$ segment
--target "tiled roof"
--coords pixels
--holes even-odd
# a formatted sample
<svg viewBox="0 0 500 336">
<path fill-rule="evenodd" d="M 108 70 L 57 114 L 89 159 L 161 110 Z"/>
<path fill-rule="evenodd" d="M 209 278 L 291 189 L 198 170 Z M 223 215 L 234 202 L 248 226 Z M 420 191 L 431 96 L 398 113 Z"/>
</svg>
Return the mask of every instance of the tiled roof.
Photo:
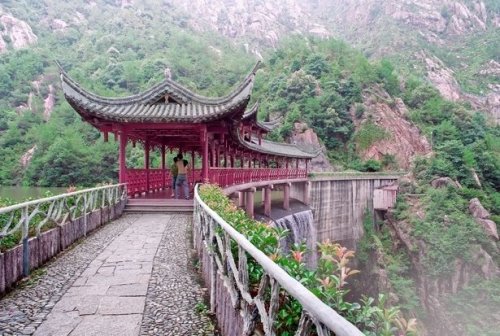
<svg viewBox="0 0 500 336">
<path fill-rule="evenodd" d="M 246 110 L 241 120 L 244 121 L 254 121 L 256 126 L 267 132 L 269 132 L 273 130 L 278 124 L 281 120 L 282 119 L 266 122 L 258 121 L 257 118 L 257 113 L 259 108 L 259 104 L 257 101 L 251 108 Z"/>
<path fill-rule="evenodd" d="M 263 139 L 262 138 L 260 146 L 258 137 L 252 137 L 251 141 L 244 140 L 236 127 L 232 127 L 231 130 L 232 130 L 231 135 L 234 140 L 242 147 L 259 153 L 271 155 L 282 156 L 305 159 L 313 158 L 319 155 L 319 151 L 313 153 L 305 151 L 296 146 L 297 145 L 289 144 L 279 143 Z"/>
<path fill-rule="evenodd" d="M 236 89 L 227 96 L 219 98 L 210 98 L 196 94 L 171 80 L 167 80 L 142 93 L 122 98 L 107 98 L 96 95 L 85 90 L 61 69 L 61 78 L 63 91 L 67 100 L 80 114 L 97 117 L 108 120 L 127 122 L 186 122 L 199 123 L 218 119 L 244 109 L 248 103 L 252 90 L 255 73 L 259 64 L 257 64 Z M 167 95 L 176 102 L 166 103 L 161 99 Z"/>
</svg>

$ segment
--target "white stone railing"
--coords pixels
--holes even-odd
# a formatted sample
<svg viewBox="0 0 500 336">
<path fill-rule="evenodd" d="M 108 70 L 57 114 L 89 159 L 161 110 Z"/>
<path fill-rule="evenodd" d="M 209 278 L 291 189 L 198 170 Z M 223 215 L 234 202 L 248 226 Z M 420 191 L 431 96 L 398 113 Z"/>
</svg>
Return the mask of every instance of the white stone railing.
<svg viewBox="0 0 500 336">
<path fill-rule="evenodd" d="M 276 335 L 275 324 L 277 314 L 280 307 L 280 300 L 283 294 L 288 295 L 295 299 L 302 305 L 303 309 L 295 335 L 300 336 L 310 335 L 315 326 L 315 334 L 321 336 L 325 335 L 354 336 L 363 335 L 356 327 L 324 303 L 300 283 L 292 277 L 205 204 L 198 195 L 198 185 L 195 189 L 194 206 L 194 219 L 193 238 L 201 263 L 203 277 L 210 291 L 210 309 L 217 317 L 223 335 L 253 335 L 258 328 L 266 335 Z M 247 260 L 248 256 L 254 259 L 264 270 L 258 289 L 250 290 L 248 264 Z M 230 247 L 236 242 L 238 249 L 237 263 Z"/>
<path fill-rule="evenodd" d="M 14 239 L 19 238 L 23 246 L 23 275 L 28 277 L 30 268 L 30 245 L 28 242 L 30 236 L 40 236 L 42 231 L 49 225 L 56 226 L 60 226 L 68 222 L 72 222 L 79 218 L 78 225 L 82 226 L 80 229 L 85 237 L 88 231 L 89 215 L 101 209 L 108 209 L 114 208 L 119 203 L 123 203 L 127 196 L 125 184 L 117 184 L 115 185 L 109 185 L 73 192 L 63 194 L 55 196 L 26 202 L 6 207 L 0 208 L 0 240 L 9 238 Z"/>
</svg>

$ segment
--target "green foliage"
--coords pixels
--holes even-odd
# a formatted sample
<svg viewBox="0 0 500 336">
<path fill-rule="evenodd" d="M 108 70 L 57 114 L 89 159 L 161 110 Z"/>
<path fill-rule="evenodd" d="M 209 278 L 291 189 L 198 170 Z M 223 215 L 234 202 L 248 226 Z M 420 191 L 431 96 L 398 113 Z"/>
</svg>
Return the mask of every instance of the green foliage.
<svg viewBox="0 0 500 336">
<path fill-rule="evenodd" d="M 309 38 L 305 44 L 302 39 L 292 38 L 283 42 L 281 48 L 270 57 L 269 63 L 265 69 L 259 73 L 254 90 L 254 95 L 261 98 L 261 106 L 270 116 L 285 115 L 285 122 L 277 132 L 281 138 L 288 138 L 294 122 L 305 122 L 318 133 L 328 149 L 334 151 L 342 151 L 351 140 L 354 131 L 354 127 L 350 113 L 351 106 L 361 102 L 361 89 L 373 83 L 392 80 L 392 72 L 390 64 L 385 62 L 378 73 L 377 68 L 369 63 L 364 56 L 350 48 L 340 41 L 332 40 L 325 41 Z M 363 107 L 360 103 L 357 110 L 362 111 Z"/>
<path fill-rule="evenodd" d="M 365 150 L 369 148 L 373 144 L 378 141 L 384 140 L 389 138 L 390 136 L 386 130 L 372 122 L 368 121 L 362 125 L 357 133 L 356 131 L 355 140 L 360 150 Z"/>
<path fill-rule="evenodd" d="M 499 316 L 496 313 L 500 304 L 500 282 L 495 279 L 491 280 L 476 280 L 468 286 L 459 291 L 456 295 L 451 295 L 446 298 L 446 307 L 461 325 L 465 331 L 465 334 L 470 336 L 477 335 L 492 336 L 498 334 L 497 327 L 500 322 Z"/>
<path fill-rule="evenodd" d="M 426 253 L 424 259 L 424 265 L 429 275 L 436 277 L 444 276 L 451 273 L 454 269 L 454 259 L 459 258 L 466 260 L 470 259 L 470 249 L 463 247 L 486 243 L 487 239 L 483 230 L 467 213 L 468 202 L 461 197 L 455 188 L 450 187 L 442 189 L 435 189 L 429 188 L 423 201 L 426 206 L 425 211 L 425 218 L 421 220 L 414 218 L 412 219 L 414 232 L 415 236 L 420 238 L 426 243 Z"/>
<path fill-rule="evenodd" d="M 265 224 L 248 218 L 243 210 L 239 209 L 225 196 L 219 187 L 211 185 L 202 185 L 199 190 L 202 200 L 227 222 L 246 237 L 249 241 L 273 260 L 291 276 L 296 279 L 324 302 L 369 335 L 393 335 L 396 331 L 403 335 L 414 335 L 415 329 L 415 320 L 405 321 L 398 307 L 388 307 L 385 296 L 379 296 L 377 304 L 373 298 L 366 298 L 359 303 L 350 302 L 345 298 L 349 291 L 347 287 L 349 278 L 360 272 L 350 268 L 350 263 L 355 253 L 335 243 L 326 242 L 319 244 L 320 255 L 317 270 L 309 270 L 304 263 L 304 256 L 307 250 L 305 245 L 295 245 L 287 256 L 278 249 L 278 240 L 288 233 L 271 227 Z M 293 335 L 292 331 L 297 329 L 302 310 L 301 304 L 282 290 L 280 294 L 279 306 L 275 327 L 279 335 Z M 257 287 L 264 273 L 260 265 L 249 256 L 247 257 L 250 287 Z M 231 245 L 234 255 L 238 255 L 238 250 L 234 241 Z"/>
</svg>

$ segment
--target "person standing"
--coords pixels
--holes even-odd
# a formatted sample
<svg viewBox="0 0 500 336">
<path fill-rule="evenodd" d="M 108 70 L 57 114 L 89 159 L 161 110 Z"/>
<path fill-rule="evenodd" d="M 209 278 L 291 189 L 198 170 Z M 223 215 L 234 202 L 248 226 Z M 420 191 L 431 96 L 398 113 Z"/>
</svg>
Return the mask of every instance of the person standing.
<svg viewBox="0 0 500 336">
<path fill-rule="evenodd" d="M 184 196 L 185 199 L 189 199 L 189 187 L 187 178 L 188 162 L 187 160 L 183 160 L 183 155 L 179 153 L 177 157 L 176 165 L 177 167 L 178 173 L 176 183 L 175 194 L 175 198 L 178 199 L 180 195 L 181 188 L 182 188 Z"/>
<path fill-rule="evenodd" d="M 175 195 L 176 186 L 176 182 L 178 174 L 178 170 L 177 165 L 178 158 L 176 157 L 175 156 L 173 160 L 174 162 L 171 167 L 170 172 L 171 170 L 172 180 L 172 193 L 171 197 L 174 197 Z"/>
</svg>

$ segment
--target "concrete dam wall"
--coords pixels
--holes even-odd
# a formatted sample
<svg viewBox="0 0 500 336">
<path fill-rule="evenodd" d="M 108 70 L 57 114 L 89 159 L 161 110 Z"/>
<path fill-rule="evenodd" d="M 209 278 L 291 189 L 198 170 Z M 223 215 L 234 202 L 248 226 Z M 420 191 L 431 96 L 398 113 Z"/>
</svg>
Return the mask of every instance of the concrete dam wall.
<svg viewBox="0 0 500 336">
<path fill-rule="evenodd" d="M 397 181 L 398 176 L 386 175 L 365 174 L 363 175 L 348 175 L 318 176 L 311 178 L 308 196 L 314 219 L 318 242 L 327 240 L 340 242 L 347 247 L 354 248 L 357 241 L 363 236 L 363 217 L 367 209 L 372 217 L 374 213 L 373 203 L 374 189 L 393 184 Z M 305 184 L 292 185 L 291 196 L 296 199 L 303 200 L 307 188 Z"/>
</svg>

